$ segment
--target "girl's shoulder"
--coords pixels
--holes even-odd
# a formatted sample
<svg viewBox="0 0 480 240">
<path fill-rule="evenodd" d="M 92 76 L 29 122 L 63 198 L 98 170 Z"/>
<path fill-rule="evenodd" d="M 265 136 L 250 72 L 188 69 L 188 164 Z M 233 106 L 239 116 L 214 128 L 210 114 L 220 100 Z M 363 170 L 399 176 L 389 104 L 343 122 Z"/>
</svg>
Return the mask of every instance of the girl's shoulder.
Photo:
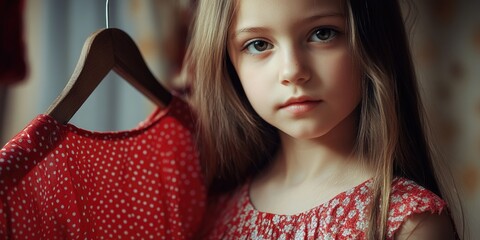
<svg viewBox="0 0 480 240">
<path fill-rule="evenodd" d="M 428 210 L 432 213 L 440 213 L 446 206 L 446 202 L 440 197 L 431 191 L 421 186 L 415 182 L 411 180 L 404 178 L 399 177 L 394 179 L 391 192 L 390 203 L 391 214 L 398 214 L 406 212 L 412 211 L 412 213 L 422 213 Z"/>
<path fill-rule="evenodd" d="M 447 207 L 446 202 L 440 197 L 431 191 L 408 179 L 399 177 L 400 178 L 395 178 L 392 184 L 391 194 L 389 206 L 388 229 L 387 237 L 392 237 L 400 228 L 405 221 L 414 215 L 427 213 L 440 215 Z"/>
</svg>

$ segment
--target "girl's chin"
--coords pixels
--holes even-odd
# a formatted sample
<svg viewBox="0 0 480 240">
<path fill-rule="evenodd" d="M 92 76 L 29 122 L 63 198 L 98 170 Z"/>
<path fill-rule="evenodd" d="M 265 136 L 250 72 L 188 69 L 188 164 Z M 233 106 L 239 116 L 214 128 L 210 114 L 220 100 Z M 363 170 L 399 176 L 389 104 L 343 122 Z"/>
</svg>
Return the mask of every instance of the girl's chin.
<svg viewBox="0 0 480 240">
<path fill-rule="evenodd" d="M 281 130 L 280 129 L 280 133 L 285 135 L 291 138 L 301 140 L 312 140 L 320 137 L 324 135 L 321 131 L 305 130 L 298 130 L 300 129 L 292 130 L 289 129 L 285 131 Z"/>
</svg>

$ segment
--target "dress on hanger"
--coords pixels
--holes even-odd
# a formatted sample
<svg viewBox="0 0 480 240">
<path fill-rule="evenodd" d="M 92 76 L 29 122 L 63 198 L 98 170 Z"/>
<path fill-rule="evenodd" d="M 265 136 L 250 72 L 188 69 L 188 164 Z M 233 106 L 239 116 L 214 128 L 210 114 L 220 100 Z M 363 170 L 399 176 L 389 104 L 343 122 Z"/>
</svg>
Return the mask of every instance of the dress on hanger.
<svg viewBox="0 0 480 240">
<path fill-rule="evenodd" d="M 10 141 L 0 152 L 0 239 L 189 239 L 193 237 L 198 229 L 205 209 L 206 193 L 197 153 L 192 138 L 193 120 L 192 113 L 186 103 L 174 97 L 165 110 L 157 110 L 136 128 L 128 131 L 99 133 L 84 130 L 69 124 L 63 125 L 46 115 L 40 115 Z"/>
</svg>

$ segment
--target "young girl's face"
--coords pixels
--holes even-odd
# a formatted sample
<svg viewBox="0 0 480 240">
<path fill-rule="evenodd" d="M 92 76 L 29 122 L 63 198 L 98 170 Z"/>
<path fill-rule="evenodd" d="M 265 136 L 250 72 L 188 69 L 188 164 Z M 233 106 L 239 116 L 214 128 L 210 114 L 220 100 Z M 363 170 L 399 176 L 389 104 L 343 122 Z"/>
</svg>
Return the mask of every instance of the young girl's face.
<svg viewBox="0 0 480 240">
<path fill-rule="evenodd" d="M 248 99 L 255 110 L 262 118 L 275 127 L 293 137 L 306 139 L 319 137 L 327 133 L 352 114 L 361 99 L 361 74 L 352 58 L 346 34 L 346 21 L 342 1 L 332 0 L 237 0 L 239 4 L 229 31 L 228 52 Z"/>
</svg>

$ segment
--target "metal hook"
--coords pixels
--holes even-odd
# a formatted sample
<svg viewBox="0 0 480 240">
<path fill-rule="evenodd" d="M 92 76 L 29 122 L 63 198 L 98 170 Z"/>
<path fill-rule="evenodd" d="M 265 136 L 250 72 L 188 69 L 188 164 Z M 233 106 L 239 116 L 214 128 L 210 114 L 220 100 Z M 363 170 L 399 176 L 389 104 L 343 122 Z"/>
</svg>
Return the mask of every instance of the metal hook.
<svg viewBox="0 0 480 240">
<path fill-rule="evenodd" d="M 109 28 L 109 0 L 106 0 L 106 28 Z"/>
</svg>

